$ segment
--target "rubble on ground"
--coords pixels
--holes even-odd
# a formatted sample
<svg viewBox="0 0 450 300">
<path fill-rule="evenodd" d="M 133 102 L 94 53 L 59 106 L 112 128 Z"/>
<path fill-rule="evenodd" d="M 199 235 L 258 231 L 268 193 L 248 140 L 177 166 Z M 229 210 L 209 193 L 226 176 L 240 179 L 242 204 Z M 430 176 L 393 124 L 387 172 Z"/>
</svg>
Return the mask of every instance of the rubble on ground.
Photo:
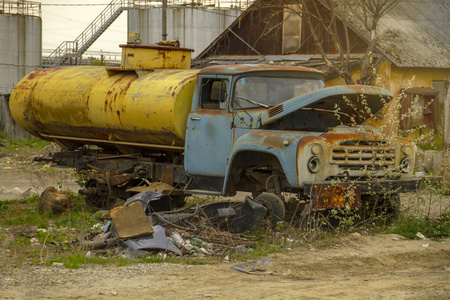
<svg viewBox="0 0 450 300">
<path fill-rule="evenodd" d="M 94 234 L 88 234 L 78 237 L 78 242 L 90 251 L 108 248 L 120 248 L 125 257 L 136 257 L 162 253 L 159 255 L 198 256 L 222 256 L 231 251 L 238 253 L 245 253 L 253 250 L 248 246 L 256 240 L 245 237 L 242 233 L 259 229 L 263 224 L 267 209 L 247 196 L 244 202 L 217 202 L 206 204 L 201 206 L 194 204 L 175 211 L 167 210 L 167 196 L 150 191 L 144 191 L 128 199 L 124 206 L 114 208 L 110 212 L 111 220 Z"/>
</svg>

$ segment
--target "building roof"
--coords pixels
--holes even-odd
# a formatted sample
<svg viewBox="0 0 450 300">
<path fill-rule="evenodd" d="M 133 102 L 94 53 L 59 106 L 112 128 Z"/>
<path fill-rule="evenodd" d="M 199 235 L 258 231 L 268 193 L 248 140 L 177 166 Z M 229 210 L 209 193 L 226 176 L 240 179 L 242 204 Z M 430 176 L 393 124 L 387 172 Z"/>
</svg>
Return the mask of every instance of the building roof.
<svg viewBox="0 0 450 300">
<path fill-rule="evenodd" d="M 380 19 L 377 30 L 381 39 L 378 48 L 387 58 L 392 63 L 400 67 L 450 68 L 450 0 L 400 0 L 397 6 Z M 368 32 L 358 21 L 354 21 L 353 24 L 355 31 L 360 33 L 364 37 L 368 37 Z"/>
<path fill-rule="evenodd" d="M 450 68 L 450 0 L 400 0 L 398 5 L 381 18 L 377 29 L 380 40 L 377 48 L 387 59 L 391 63 L 399 67 L 446 68 Z M 261 55 L 234 57 L 243 63 L 262 63 L 272 60 L 278 60 L 326 70 L 326 66 L 318 63 L 319 59 L 314 59 L 317 55 L 303 55 L 299 53 L 298 57 L 282 55 L 275 55 L 276 59 L 267 59 L 268 55 Z M 231 34 L 226 30 L 199 55 L 194 63 L 200 65 L 202 61 L 225 63 L 228 55 L 221 55 L 215 56 L 213 52 L 208 52 L 225 39 L 225 36 Z M 348 21 L 352 30 L 363 40 L 368 41 L 370 34 L 357 17 L 350 17 Z M 248 15 L 248 9 L 234 22 L 228 27 L 232 29 L 241 25 L 241 21 Z M 355 53 L 351 55 L 354 59 L 359 53 Z"/>
<path fill-rule="evenodd" d="M 300 66 L 285 66 L 279 65 L 257 64 L 232 64 L 230 65 L 216 65 L 207 67 L 202 69 L 198 74 L 217 74 L 232 75 L 244 73 L 255 72 L 262 72 L 266 71 L 279 72 L 277 71 L 286 72 L 301 72 L 313 74 L 318 74 L 322 75 L 323 73 L 315 69 L 308 68 Z"/>
</svg>

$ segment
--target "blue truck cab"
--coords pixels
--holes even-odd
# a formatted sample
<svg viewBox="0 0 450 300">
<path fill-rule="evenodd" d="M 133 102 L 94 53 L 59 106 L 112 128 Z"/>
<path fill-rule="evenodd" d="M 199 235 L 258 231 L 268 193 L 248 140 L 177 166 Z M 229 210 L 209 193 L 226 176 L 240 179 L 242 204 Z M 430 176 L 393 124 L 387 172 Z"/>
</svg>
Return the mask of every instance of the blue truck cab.
<svg viewBox="0 0 450 300">
<path fill-rule="evenodd" d="M 186 188 L 193 193 L 232 196 L 238 191 L 251 192 L 254 198 L 275 211 L 279 218 L 284 218 L 287 195 L 301 199 L 315 209 L 327 209 L 347 205 L 359 207 L 365 199 L 417 190 L 418 180 L 413 174 L 415 146 L 411 141 L 381 132 L 376 128 L 365 126 L 364 122 L 382 108 L 393 97 L 386 89 L 372 86 L 337 86 L 325 88 L 324 77 L 321 72 L 306 68 L 290 66 L 256 65 L 228 65 L 208 67 L 199 72 L 192 103 L 192 109 L 187 122 L 184 159 L 185 172 L 191 178 Z"/>
</svg>

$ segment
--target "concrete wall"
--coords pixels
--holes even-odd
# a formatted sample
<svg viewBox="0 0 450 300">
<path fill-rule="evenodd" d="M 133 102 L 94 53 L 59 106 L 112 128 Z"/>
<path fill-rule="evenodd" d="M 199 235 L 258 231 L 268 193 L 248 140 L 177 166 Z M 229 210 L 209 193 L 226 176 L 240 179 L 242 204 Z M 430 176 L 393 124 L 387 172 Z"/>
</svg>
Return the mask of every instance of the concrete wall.
<svg viewBox="0 0 450 300">
<path fill-rule="evenodd" d="M 199 54 L 231 24 L 240 14 L 240 8 L 230 8 L 200 7 L 172 6 L 167 8 L 167 40 L 179 40 L 181 47 L 196 49 L 192 54 L 193 59 Z M 154 7 L 147 10 L 141 9 L 133 9 L 129 10 L 128 19 L 128 32 L 135 32 L 140 34 L 142 43 L 153 44 L 162 40 L 162 7 Z"/>
<path fill-rule="evenodd" d="M 27 139 L 33 136 L 27 132 L 17 125 L 13 119 L 10 112 L 9 105 L 9 95 L 4 94 L 0 94 L 0 132 L 6 133 L 9 138 L 14 139 Z"/>
</svg>

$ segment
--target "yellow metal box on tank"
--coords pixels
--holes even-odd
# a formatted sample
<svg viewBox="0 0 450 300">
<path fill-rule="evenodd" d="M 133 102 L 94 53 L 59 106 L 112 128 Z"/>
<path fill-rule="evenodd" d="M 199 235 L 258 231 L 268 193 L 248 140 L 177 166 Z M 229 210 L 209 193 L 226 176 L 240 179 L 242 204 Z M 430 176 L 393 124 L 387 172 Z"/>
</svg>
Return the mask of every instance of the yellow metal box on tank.
<svg viewBox="0 0 450 300">
<path fill-rule="evenodd" d="M 131 68 L 136 69 L 157 69 L 161 68 L 180 69 L 186 69 L 190 68 L 191 62 L 191 55 L 192 49 L 161 45 L 130 44 L 124 44 L 119 46 L 122 48 L 122 62 L 121 67 L 125 69 Z"/>
<path fill-rule="evenodd" d="M 67 147 L 85 144 L 96 144 L 102 146 L 110 144 L 126 146 L 181 150 L 184 145 L 187 117 L 190 111 L 197 74 L 200 70 L 182 69 L 190 59 L 191 49 L 154 45 L 127 45 L 122 48 L 126 58 L 134 50 L 139 49 L 139 56 L 142 60 L 122 62 L 122 68 L 109 68 L 93 66 L 83 66 L 61 67 L 37 70 L 24 77 L 16 86 L 10 98 L 10 108 L 14 120 L 26 130 L 41 138 L 56 141 Z M 182 57 L 187 54 L 185 62 L 177 64 L 175 57 Z M 164 62 L 158 63 L 154 56 L 155 52 Z M 149 57 L 145 59 L 145 51 L 149 51 Z M 159 69 L 163 66 L 167 69 Z"/>
</svg>

